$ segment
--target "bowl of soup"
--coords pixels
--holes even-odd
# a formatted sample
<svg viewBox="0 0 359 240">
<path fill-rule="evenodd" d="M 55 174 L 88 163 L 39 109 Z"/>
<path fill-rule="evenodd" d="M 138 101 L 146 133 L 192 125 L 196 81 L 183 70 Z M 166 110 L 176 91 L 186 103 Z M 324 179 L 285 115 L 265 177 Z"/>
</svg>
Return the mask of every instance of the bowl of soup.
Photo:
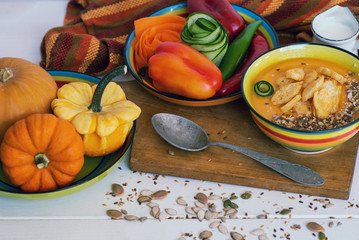
<svg viewBox="0 0 359 240">
<path fill-rule="evenodd" d="M 359 57 L 344 50 L 331 46 L 312 43 L 298 43 L 278 47 L 263 54 L 249 65 L 242 80 L 242 89 L 243 99 L 247 103 L 252 117 L 256 124 L 263 133 L 276 142 L 293 151 L 310 154 L 326 151 L 348 140 L 358 132 L 359 126 Z"/>
</svg>

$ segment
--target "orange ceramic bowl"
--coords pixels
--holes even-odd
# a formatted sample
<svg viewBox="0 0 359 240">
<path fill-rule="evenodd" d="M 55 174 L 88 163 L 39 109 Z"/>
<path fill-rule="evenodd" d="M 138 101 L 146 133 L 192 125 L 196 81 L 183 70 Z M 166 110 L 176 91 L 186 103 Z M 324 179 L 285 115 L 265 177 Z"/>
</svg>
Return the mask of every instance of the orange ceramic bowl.
<svg viewBox="0 0 359 240">
<path fill-rule="evenodd" d="M 180 96 L 172 94 L 164 93 L 157 90 L 150 81 L 140 76 L 137 70 L 136 65 L 134 61 L 134 50 L 133 46 L 135 35 L 133 29 L 127 39 L 125 45 L 125 60 L 128 67 L 129 71 L 134 77 L 137 82 L 149 92 L 154 95 L 166 101 L 181 105 L 197 107 L 212 106 L 218 105 L 230 102 L 240 98 L 242 96 L 240 91 L 236 93 L 224 97 L 216 98 L 212 98 L 204 100 L 199 100 L 187 98 Z M 262 20 L 263 22 L 259 29 L 259 30 L 267 40 L 271 49 L 272 48 L 279 46 L 279 41 L 276 33 L 272 26 L 263 18 L 255 13 L 245 8 L 235 5 L 233 5 L 236 11 L 248 22 L 253 22 L 257 20 Z M 184 16 L 188 15 L 186 3 L 181 3 L 163 9 L 156 12 L 150 15 L 151 16 L 170 14 Z"/>
<path fill-rule="evenodd" d="M 308 154 L 322 152 L 330 149 L 338 145 L 343 143 L 352 137 L 358 132 L 359 126 L 359 118 L 344 126 L 328 130 L 316 131 L 297 130 L 281 126 L 270 121 L 260 115 L 254 106 L 251 97 L 253 93 L 253 82 L 257 75 L 269 67 L 281 61 L 294 58 L 311 58 L 328 61 L 341 65 L 349 69 L 357 75 L 359 74 L 359 58 L 353 54 L 335 47 L 311 43 L 299 43 L 280 47 L 271 50 L 263 54 L 254 61 L 251 64 L 247 69 L 243 78 L 242 84 L 243 98 L 249 107 L 252 116 L 255 122 L 262 132 L 272 139 L 285 147 L 298 152 Z"/>
</svg>

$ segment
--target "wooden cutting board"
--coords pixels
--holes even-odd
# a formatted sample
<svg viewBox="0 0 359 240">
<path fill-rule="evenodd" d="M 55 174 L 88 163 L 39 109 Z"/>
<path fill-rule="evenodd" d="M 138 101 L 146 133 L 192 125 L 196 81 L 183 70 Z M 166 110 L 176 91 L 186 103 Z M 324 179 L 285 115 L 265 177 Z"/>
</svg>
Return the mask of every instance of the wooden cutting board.
<svg viewBox="0 0 359 240">
<path fill-rule="evenodd" d="M 288 150 L 270 139 L 260 131 L 251 118 L 249 111 L 243 99 L 219 106 L 207 107 L 189 107 L 173 104 L 160 99 L 150 94 L 135 81 L 120 83 L 128 98 L 134 102 L 143 110 L 137 122 L 136 130 L 130 158 L 130 169 L 137 171 L 224 183 L 311 195 L 343 199 L 348 199 L 352 182 L 358 145 L 359 133 L 343 144 L 323 153 L 311 155 L 299 154 Z M 223 141 L 235 144 L 272 156 L 309 167 L 318 172 L 325 180 L 325 184 L 321 186 L 307 186 L 292 181 L 246 156 L 228 149 L 212 146 L 201 152 L 188 152 L 173 147 L 163 140 L 155 131 L 151 123 L 151 116 L 160 112 L 176 114 L 190 119 L 202 126 L 207 132 L 211 141 Z M 175 154 L 169 154 L 169 150 Z"/>
</svg>

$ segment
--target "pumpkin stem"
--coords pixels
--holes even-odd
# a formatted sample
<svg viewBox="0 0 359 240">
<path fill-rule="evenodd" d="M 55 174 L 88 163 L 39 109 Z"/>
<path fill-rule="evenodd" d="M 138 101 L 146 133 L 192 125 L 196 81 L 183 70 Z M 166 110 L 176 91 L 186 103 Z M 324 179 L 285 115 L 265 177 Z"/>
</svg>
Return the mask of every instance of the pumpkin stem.
<svg viewBox="0 0 359 240">
<path fill-rule="evenodd" d="M 35 165 L 39 168 L 44 168 L 44 167 L 46 168 L 50 162 L 50 161 L 44 153 L 39 153 L 35 155 L 34 160 Z"/>
<path fill-rule="evenodd" d="M 94 93 L 92 101 L 88 109 L 93 111 L 94 112 L 101 112 L 102 108 L 101 103 L 102 96 L 105 89 L 109 82 L 116 77 L 125 75 L 127 71 L 127 67 L 126 65 L 122 65 L 112 70 L 106 74 L 104 76 L 100 81 L 98 84 Z"/>
<path fill-rule="evenodd" d="M 12 73 L 11 69 L 10 69 L 6 67 L 2 69 L 0 69 L 0 80 L 1 82 L 5 82 L 13 77 L 13 73 Z"/>
</svg>

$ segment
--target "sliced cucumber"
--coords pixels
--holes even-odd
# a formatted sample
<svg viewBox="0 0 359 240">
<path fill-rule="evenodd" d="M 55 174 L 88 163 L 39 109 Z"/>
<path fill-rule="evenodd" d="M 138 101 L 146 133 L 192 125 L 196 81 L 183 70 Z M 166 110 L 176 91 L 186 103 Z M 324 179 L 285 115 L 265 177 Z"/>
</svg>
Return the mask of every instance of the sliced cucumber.
<svg viewBox="0 0 359 240">
<path fill-rule="evenodd" d="M 228 48 L 228 34 L 226 30 L 221 23 L 211 16 L 205 13 L 200 12 L 196 12 L 189 15 L 186 21 L 186 25 L 181 32 L 181 40 L 186 44 L 192 47 L 200 52 L 209 58 L 213 62 L 214 62 L 218 67 Z"/>
</svg>

